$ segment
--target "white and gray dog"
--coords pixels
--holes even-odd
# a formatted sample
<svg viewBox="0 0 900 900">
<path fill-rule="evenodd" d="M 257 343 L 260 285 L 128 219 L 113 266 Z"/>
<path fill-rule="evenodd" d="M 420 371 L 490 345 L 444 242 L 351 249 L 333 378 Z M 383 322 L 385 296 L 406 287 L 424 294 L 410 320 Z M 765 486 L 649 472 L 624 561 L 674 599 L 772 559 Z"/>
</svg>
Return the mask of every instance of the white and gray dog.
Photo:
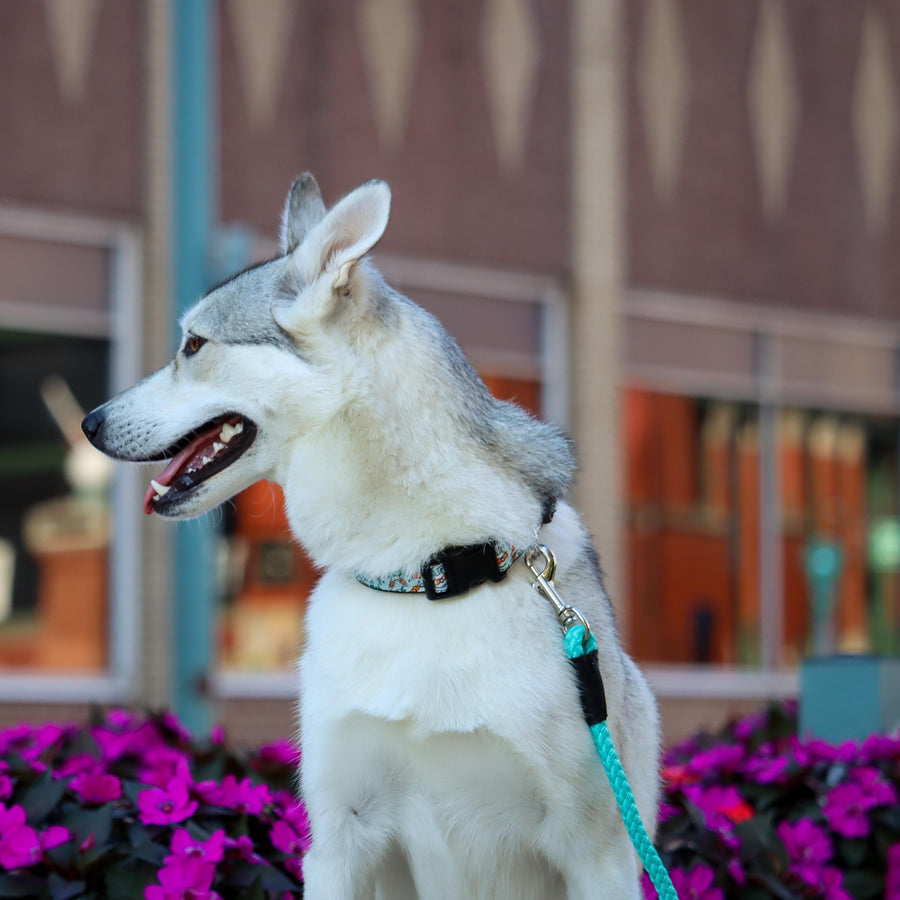
<svg viewBox="0 0 900 900">
<path fill-rule="evenodd" d="M 659 731 L 655 702 L 645 680 L 621 648 L 592 545 L 574 510 L 563 501 L 574 468 L 568 442 L 558 430 L 491 396 L 451 338 L 431 315 L 387 286 L 367 256 L 388 225 L 391 192 L 384 182 L 365 183 L 327 211 L 313 177 L 304 174 L 292 187 L 284 212 L 281 256 L 241 273 L 203 298 L 183 318 L 184 344 L 171 362 L 87 416 L 83 429 L 96 447 L 114 458 L 136 462 L 169 461 L 147 490 L 145 510 L 176 519 L 205 513 L 262 477 L 282 485 L 292 531 L 324 573 L 310 600 L 300 672 L 301 783 L 314 837 L 304 868 L 308 900 L 364 898 L 549 898 L 631 900 L 639 897 L 639 868 L 581 710 L 578 692 L 553 610 L 535 591 L 521 552 L 539 542 L 555 550 L 558 561 L 557 588 L 593 625 L 609 709 L 609 726 L 646 824 L 656 820 Z"/>
</svg>

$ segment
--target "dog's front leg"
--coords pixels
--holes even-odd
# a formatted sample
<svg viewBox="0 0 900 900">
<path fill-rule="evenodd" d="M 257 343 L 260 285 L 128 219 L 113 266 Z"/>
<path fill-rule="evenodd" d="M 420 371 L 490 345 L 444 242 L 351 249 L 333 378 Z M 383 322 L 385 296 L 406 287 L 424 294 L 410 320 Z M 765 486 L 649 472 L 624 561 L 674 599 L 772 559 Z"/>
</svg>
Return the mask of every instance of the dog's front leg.
<svg viewBox="0 0 900 900">
<path fill-rule="evenodd" d="M 377 827 L 373 829 L 360 810 L 337 810 L 313 820 L 313 845 L 303 860 L 304 896 L 310 900 L 375 900 L 375 883 L 376 875 L 389 851 L 390 836 Z"/>
<path fill-rule="evenodd" d="M 375 900 L 377 883 L 396 846 L 399 827 L 404 820 L 405 796 L 403 768 L 384 737 L 384 724 L 356 714 L 336 721 L 319 720 L 310 728 L 314 705 L 310 702 L 304 722 L 304 753 L 301 765 L 301 779 L 312 830 L 312 847 L 304 859 L 305 896 L 311 900 Z"/>
<path fill-rule="evenodd" d="M 597 852 L 597 845 L 586 846 L 557 861 L 567 888 L 567 900 L 640 900 L 642 895 L 640 885 L 640 867 L 638 859 L 628 837 L 624 836 L 601 841 L 601 853 Z"/>
</svg>

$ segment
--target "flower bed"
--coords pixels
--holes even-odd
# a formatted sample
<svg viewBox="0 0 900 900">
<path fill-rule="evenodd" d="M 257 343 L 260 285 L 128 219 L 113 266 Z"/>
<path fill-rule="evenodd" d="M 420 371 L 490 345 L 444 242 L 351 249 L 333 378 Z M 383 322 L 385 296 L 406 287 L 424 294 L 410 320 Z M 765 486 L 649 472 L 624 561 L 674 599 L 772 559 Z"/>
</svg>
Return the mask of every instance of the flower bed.
<svg viewBox="0 0 900 900">
<path fill-rule="evenodd" d="M 663 771 L 664 787 L 657 841 L 681 900 L 769 900 L 813 900 L 900 900 L 900 738 L 875 735 L 861 744 L 830 745 L 816 740 L 802 741 L 797 738 L 796 706 L 789 703 L 739 720 L 715 736 L 700 735 L 666 752 Z M 657 896 L 645 876 L 645 895 L 650 898 Z"/>
<path fill-rule="evenodd" d="M 220 729 L 204 740 L 194 740 L 170 714 L 145 716 L 114 709 L 87 726 L 64 725 L 20 726 L 0 733 L 0 897 L 69 900 L 114 897 L 154 900 L 281 900 L 302 896 L 302 855 L 310 844 L 305 810 L 292 792 L 298 753 L 288 742 L 278 742 L 241 757 L 226 748 Z M 699 735 L 666 753 L 658 843 L 681 900 L 851 900 L 900 900 L 900 739 L 876 735 L 863 743 L 838 746 L 797 739 L 795 709 L 788 704 L 737 721 L 715 736 Z M 645 896 L 656 897 L 645 877 Z"/>
<path fill-rule="evenodd" d="M 118 710 L 100 716 L 88 727 L 65 725 L 22 726 L 0 733 L 0 896 L 66 900 L 78 898 L 145 898 L 149 900 L 230 900 L 260 900 L 302 896 L 302 853 L 310 843 L 305 811 L 292 792 L 298 753 L 287 741 L 268 745 L 243 758 L 226 749 L 219 729 L 207 740 L 195 741 L 171 714 L 145 717 Z"/>
</svg>

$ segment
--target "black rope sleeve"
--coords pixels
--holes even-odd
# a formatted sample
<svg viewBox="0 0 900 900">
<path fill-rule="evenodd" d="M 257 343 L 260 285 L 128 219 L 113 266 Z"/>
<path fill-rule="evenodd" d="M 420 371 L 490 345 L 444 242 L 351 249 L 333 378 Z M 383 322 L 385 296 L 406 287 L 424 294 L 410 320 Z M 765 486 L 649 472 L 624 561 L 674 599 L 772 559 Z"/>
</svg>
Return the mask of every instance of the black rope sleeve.
<svg viewBox="0 0 900 900">
<path fill-rule="evenodd" d="M 608 713 L 604 687 L 601 673 L 599 667 L 597 649 L 577 657 L 569 659 L 576 674 L 581 704 L 584 715 L 588 725 L 592 726 L 606 720 Z"/>
</svg>

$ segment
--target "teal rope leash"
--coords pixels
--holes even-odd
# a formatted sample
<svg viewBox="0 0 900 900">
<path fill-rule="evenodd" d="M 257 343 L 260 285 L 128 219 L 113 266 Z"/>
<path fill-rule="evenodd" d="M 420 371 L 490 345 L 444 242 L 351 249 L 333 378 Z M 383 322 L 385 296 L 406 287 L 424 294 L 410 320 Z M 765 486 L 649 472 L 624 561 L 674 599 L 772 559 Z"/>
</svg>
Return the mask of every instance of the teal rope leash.
<svg viewBox="0 0 900 900">
<path fill-rule="evenodd" d="M 597 643 L 588 624 L 580 612 L 564 603 L 553 585 L 556 568 L 555 556 L 550 549 L 539 544 L 526 554 L 525 561 L 534 576 L 534 588 L 553 604 L 558 621 L 563 629 L 565 650 L 576 674 L 582 708 L 597 750 L 613 791 L 626 830 L 635 849 L 657 892 L 659 900 L 678 900 L 678 896 L 667 870 L 653 844 L 640 817 L 633 793 L 613 742 L 607 723 L 607 708 L 602 678 L 597 660 Z"/>
<path fill-rule="evenodd" d="M 626 830 L 657 892 L 659 900 L 679 900 L 668 872 L 652 842 L 639 814 L 633 793 L 610 734 L 606 719 L 590 726 L 590 732 L 613 791 Z M 567 629 L 564 638 L 566 652 L 569 658 L 574 660 L 596 651 L 596 639 L 580 623 Z"/>
</svg>

